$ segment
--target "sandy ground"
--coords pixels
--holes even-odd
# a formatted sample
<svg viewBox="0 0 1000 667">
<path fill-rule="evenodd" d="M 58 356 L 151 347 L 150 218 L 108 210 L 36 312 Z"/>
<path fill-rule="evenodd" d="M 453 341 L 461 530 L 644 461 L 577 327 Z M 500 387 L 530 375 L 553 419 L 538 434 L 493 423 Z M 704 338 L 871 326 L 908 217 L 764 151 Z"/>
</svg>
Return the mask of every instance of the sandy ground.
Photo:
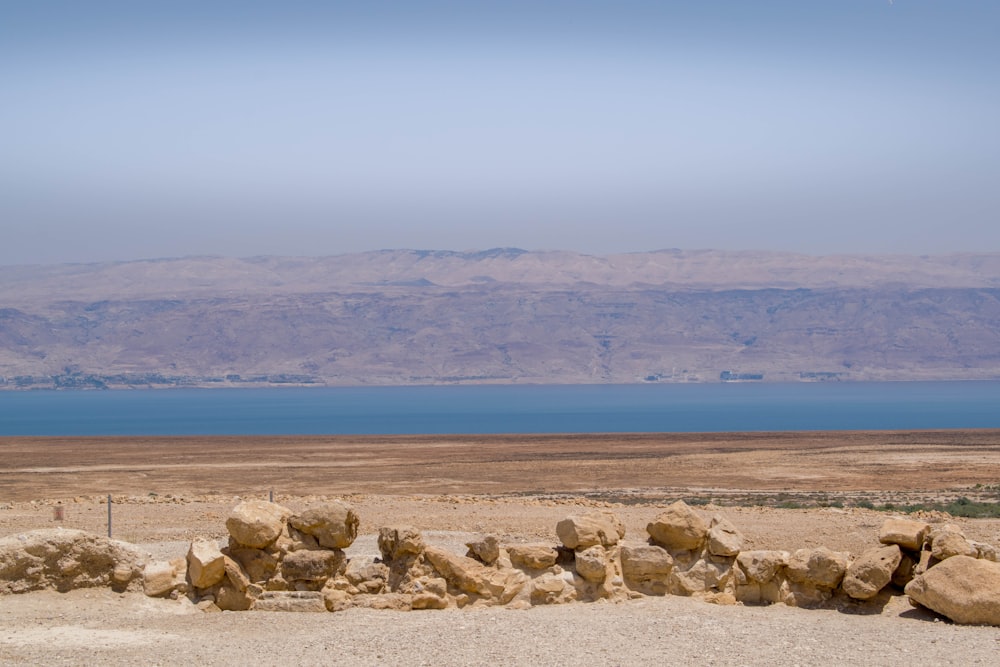
<svg viewBox="0 0 1000 667">
<path fill-rule="evenodd" d="M 349 552 L 356 556 L 375 554 L 374 532 L 382 525 L 407 523 L 421 527 L 430 541 L 458 551 L 471 533 L 494 532 L 507 541 L 555 541 L 555 523 L 584 506 L 610 507 L 626 522 L 628 540 L 642 541 L 645 524 L 677 496 L 701 499 L 700 512 L 724 514 L 746 534 L 746 548 L 801 548 L 821 545 L 857 554 L 877 544 L 877 529 L 887 514 L 848 506 L 799 509 L 749 506 L 751 499 L 790 497 L 927 499 L 977 493 L 1000 482 L 1000 431 L 960 432 L 394 438 L 0 439 L 0 535 L 56 525 L 107 532 L 107 494 L 113 495 L 113 536 L 139 544 L 156 558 L 183 555 L 187 541 L 198 535 L 223 538 L 226 513 L 242 498 L 276 492 L 275 500 L 296 510 L 324 497 L 351 501 L 361 517 L 361 536 Z M 705 664 L 995 664 L 1000 653 L 1000 628 L 959 627 L 911 607 L 901 595 L 875 610 L 813 611 L 782 607 L 720 607 L 684 598 L 650 598 L 619 604 L 577 604 L 520 611 L 497 609 L 396 612 L 356 609 L 336 614 L 200 613 L 185 603 L 93 590 L 0 597 L 0 664 L 343 664 L 456 665 L 505 663 L 614 664 L 699 662 Z M 1000 545 L 1000 520 L 955 519 L 970 538 Z"/>
</svg>

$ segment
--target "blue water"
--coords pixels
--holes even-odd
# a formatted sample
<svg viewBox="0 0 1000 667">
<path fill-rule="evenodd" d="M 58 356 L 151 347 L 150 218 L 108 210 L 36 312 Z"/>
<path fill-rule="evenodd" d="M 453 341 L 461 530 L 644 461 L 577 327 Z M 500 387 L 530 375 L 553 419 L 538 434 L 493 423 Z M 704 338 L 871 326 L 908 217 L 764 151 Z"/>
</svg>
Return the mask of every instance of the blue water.
<svg viewBox="0 0 1000 667">
<path fill-rule="evenodd" d="M 865 383 L 482 386 L 136 390 L 132 391 L 60 391 L 0 392 L 0 436 L 23 435 L 80 436 L 93 435 L 306 434 L 530 433 L 583 432 L 680 432 L 960 428 L 1000 428 L 1000 382 L 915 382 L 907 383 Z"/>
</svg>

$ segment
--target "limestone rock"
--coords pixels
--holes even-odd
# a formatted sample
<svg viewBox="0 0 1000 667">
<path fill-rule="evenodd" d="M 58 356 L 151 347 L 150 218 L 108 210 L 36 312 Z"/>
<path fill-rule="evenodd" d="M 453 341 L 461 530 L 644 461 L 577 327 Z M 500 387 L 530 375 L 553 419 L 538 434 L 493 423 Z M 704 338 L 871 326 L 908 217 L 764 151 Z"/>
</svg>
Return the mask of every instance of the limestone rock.
<svg viewBox="0 0 1000 667">
<path fill-rule="evenodd" d="M 246 573 L 237 561 L 228 556 L 223 555 L 223 560 L 225 575 L 236 589 L 241 592 L 245 591 L 252 583 Z"/>
<path fill-rule="evenodd" d="M 379 529 L 378 546 L 384 560 L 388 562 L 407 556 L 413 556 L 422 553 L 425 547 L 422 535 L 419 530 L 411 526 L 396 526 L 394 527 L 383 527 Z"/>
<path fill-rule="evenodd" d="M 913 556 L 908 553 L 902 553 L 900 562 L 892 576 L 891 583 L 900 588 L 904 588 L 913 578 L 916 574 L 916 567 L 918 562 Z"/>
<path fill-rule="evenodd" d="M 652 545 L 622 545 L 620 549 L 622 574 L 625 585 L 634 590 L 653 595 L 666 595 L 670 575 L 674 565 L 674 560 L 666 550 L 660 547 Z"/>
<path fill-rule="evenodd" d="M 317 582 L 320 587 L 331 577 L 343 572 L 345 565 L 345 555 L 342 550 L 336 549 L 334 550 L 305 550 L 297 551 L 287 554 L 281 564 L 281 573 L 283 578 L 289 582 L 303 581 L 308 582 Z"/>
<path fill-rule="evenodd" d="M 958 623 L 1000 625 L 1000 564 L 963 555 L 956 555 L 945 560 L 913 579 L 905 588 L 905 593 L 914 601 Z"/>
<path fill-rule="evenodd" d="M 341 590 L 330 588 L 324 588 L 322 592 L 325 605 L 328 611 L 333 612 L 342 611 L 354 606 L 354 602 L 351 596 L 346 592 Z"/>
<path fill-rule="evenodd" d="M 969 543 L 976 551 L 976 558 L 987 560 L 994 562 L 1000 561 L 1000 555 L 995 547 L 989 544 L 979 542 L 970 540 Z"/>
<path fill-rule="evenodd" d="M 883 522 L 879 532 L 879 541 L 883 544 L 897 544 L 900 548 L 912 551 L 920 551 L 931 525 L 924 522 L 898 518 L 889 518 Z"/>
<path fill-rule="evenodd" d="M 759 583 L 766 583 L 774 580 L 782 568 L 788 564 L 790 554 L 785 551 L 763 550 L 741 552 L 737 557 L 736 562 L 749 581 Z"/>
<path fill-rule="evenodd" d="M 465 544 L 469 550 L 467 557 L 473 558 L 487 565 L 492 565 L 497 561 L 500 556 L 500 551 L 499 540 L 496 535 L 488 534 L 477 538 Z"/>
<path fill-rule="evenodd" d="M 680 567 L 676 561 L 669 580 L 671 594 L 691 596 L 725 591 L 731 579 L 732 571 L 732 561 L 723 559 L 701 558 L 685 567 Z"/>
<path fill-rule="evenodd" d="M 297 591 L 265 591 L 261 596 L 253 602 L 251 609 L 255 611 L 290 612 L 326 612 L 327 608 L 322 592 L 316 591 L 301 592 Z"/>
<path fill-rule="evenodd" d="M 281 505 L 261 500 L 250 500 L 239 503 L 232 511 L 226 521 L 227 530 L 235 542 L 241 546 L 261 549 L 270 545 L 281 535 L 287 519 L 291 515 L 291 511 Z"/>
<path fill-rule="evenodd" d="M 408 611 L 412 609 L 413 597 L 411 594 L 396 593 L 385 593 L 377 595 L 358 595 L 353 597 L 353 605 L 357 607 L 381 610 Z"/>
<path fill-rule="evenodd" d="M 532 605 L 560 604 L 570 602 L 576 598 L 576 591 L 571 581 L 567 581 L 561 574 L 547 573 L 532 581 L 530 596 L 530 601 Z"/>
<path fill-rule="evenodd" d="M 174 559 L 170 561 L 153 561 L 146 564 L 143 573 L 143 589 L 145 594 L 150 597 L 161 597 L 166 596 L 175 591 L 186 591 L 185 571 L 186 571 L 184 559 Z"/>
<path fill-rule="evenodd" d="M 854 599 L 865 600 L 873 598 L 892 580 L 893 575 L 901 560 L 902 554 L 898 545 L 894 543 L 885 547 L 868 551 L 863 554 L 847 568 L 841 585 L 845 593 Z"/>
<path fill-rule="evenodd" d="M 600 583 L 604 581 L 607 576 L 608 562 L 608 556 L 604 547 L 596 545 L 575 553 L 575 570 L 584 580 L 594 583 Z"/>
<path fill-rule="evenodd" d="M 461 591 L 505 604 L 521 589 L 526 581 L 525 575 L 517 571 L 506 571 L 489 568 L 475 560 L 456 555 L 436 547 L 427 547 L 424 552 L 424 556 L 437 572 L 450 584 Z"/>
<path fill-rule="evenodd" d="M 272 554 L 259 549 L 242 547 L 228 549 L 224 552 L 239 564 L 248 578 L 253 583 L 263 583 L 275 576 L 278 566 L 278 560 Z"/>
<path fill-rule="evenodd" d="M 0 593 L 18 593 L 49 588 L 61 591 L 88 587 L 109 586 L 119 590 L 140 586 L 146 557 L 133 545 L 78 530 L 56 528 L 31 531 L 0 538 Z"/>
<path fill-rule="evenodd" d="M 847 554 L 832 551 L 824 547 L 813 549 L 800 549 L 793 553 L 786 567 L 787 576 L 791 581 L 819 588 L 832 589 L 839 585 L 845 573 L 847 566 Z"/>
<path fill-rule="evenodd" d="M 224 557 L 215 541 L 203 538 L 199 538 L 192 541 L 187 555 L 188 577 L 191 585 L 197 588 L 208 588 L 220 582 L 225 575 L 225 568 Z"/>
<path fill-rule="evenodd" d="M 350 584 L 356 588 L 358 592 L 365 594 L 376 594 L 385 590 L 389 576 L 389 568 L 383 563 L 357 563 L 352 559 L 345 572 L 345 577 Z"/>
<path fill-rule="evenodd" d="M 718 556 L 735 556 L 742 550 L 743 537 L 739 530 L 728 520 L 723 517 L 717 515 L 712 518 L 707 535 L 709 553 Z"/>
<path fill-rule="evenodd" d="M 608 547 L 617 544 L 625 535 L 624 524 L 613 513 L 596 510 L 577 515 L 572 515 L 560 521 L 556 527 L 557 535 L 564 546 L 570 549 L 583 549 L 597 545 Z"/>
<path fill-rule="evenodd" d="M 536 570 L 544 569 L 555 565 L 558 553 L 555 549 L 546 544 L 512 544 L 506 546 L 506 550 L 513 566 L 521 568 Z"/>
<path fill-rule="evenodd" d="M 963 532 L 956 526 L 952 524 L 945 524 L 939 527 L 935 527 L 930 533 L 929 538 L 931 545 L 931 553 L 934 558 L 940 561 L 959 555 L 968 556 L 974 558 L 978 557 L 978 551 L 966 538 Z"/>
<path fill-rule="evenodd" d="M 347 504 L 335 501 L 330 501 L 311 507 L 300 514 L 290 518 L 289 523 L 296 529 L 306 534 L 314 536 L 322 547 L 334 549 L 343 549 L 348 547 L 355 541 L 359 524 L 359 519 L 353 508 Z"/>
<path fill-rule="evenodd" d="M 677 501 L 668 507 L 652 522 L 647 525 L 647 531 L 654 543 L 665 548 L 670 551 L 689 550 L 698 549 L 703 543 L 707 535 L 708 529 L 703 519 L 683 501 Z"/>
</svg>

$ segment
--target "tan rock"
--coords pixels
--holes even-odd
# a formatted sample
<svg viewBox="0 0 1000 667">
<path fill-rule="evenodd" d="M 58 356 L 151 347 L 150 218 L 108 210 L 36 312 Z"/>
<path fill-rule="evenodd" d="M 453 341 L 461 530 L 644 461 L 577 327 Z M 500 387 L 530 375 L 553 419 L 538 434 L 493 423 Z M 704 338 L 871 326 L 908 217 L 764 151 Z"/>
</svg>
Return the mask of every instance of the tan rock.
<svg viewBox="0 0 1000 667">
<path fill-rule="evenodd" d="M 522 572 L 491 569 L 473 559 L 456 555 L 436 547 L 427 547 L 424 552 L 424 556 L 437 572 L 454 587 L 466 593 L 477 595 L 492 601 L 498 601 L 505 605 L 524 585 L 526 578 Z"/>
<path fill-rule="evenodd" d="M 348 565 L 345 572 L 345 576 L 349 583 L 355 587 L 361 593 L 372 594 L 379 593 L 385 590 L 389 576 L 389 568 L 383 563 L 362 563 L 352 560 Z"/>
<path fill-rule="evenodd" d="M 617 544 L 625 535 L 624 525 L 617 516 L 610 512 L 595 510 L 581 514 L 569 516 L 559 522 L 556 527 L 557 535 L 564 546 L 570 549 L 583 549 L 597 545 L 608 547 Z"/>
<path fill-rule="evenodd" d="M 359 518 L 352 507 L 342 502 L 330 501 L 310 507 L 299 515 L 293 516 L 289 519 L 289 523 L 296 529 L 306 534 L 316 538 L 321 546 L 333 549 L 343 549 L 348 547 L 355 541 L 359 524 Z"/>
<path fill-rule="evenodd" d="M 846 554 L 832 551 L 824 547 L 812 549 L 801 549 L 794 552 L 790 558 L 785 570 L 789 579 L 793 582 L 826 589 L 832 589 L 837 587 L 843 578 L 847 567 L 848 559 Z"/>
<path fill-rule="evenodd" d="M 227 530 L 237 544 L 242 546 L 261 549 L 270 545 L 281 535 L 287 519 L 291 515 L 291 511 L 280 505 L 260 500 L 249 500 L 241 503 L 233 509 L 226 521 Z"/>
<path fill-rule="evenodd" d="M 260 597 L 253 602 L 251 609 L 255 611 L 290 612 L 326 612 L 327 608 L 322 592 L 316 591 L 265 591 Z"/>
<path fill-rule="evenodd" d="M 676 561 L 669 580 L 670 592 L 674 594 L 689 596 L 724 591 L 732 576 L 732 561 L 720 559 L 702 558 L 685 567 L 679 567 Z"/>
<path fill-rule="evenodd" d="M 995 547 L 989 544 L 970 540 L 969 543 L 976 551 L 976 558 L 987 560 L 994 562 L 1000 561 L 1000 555 Z"/>
<path fill-rule="evenodd" d="M 263 583 L 272 578 L 276 574 L 278 566 L 278 560 L 271 554 L 259 549 L 244 547 L 228 548 L 225 553 L 238 563 L 252 583 Z"/>
<path fill-rule="evenodd" d="M 556 562 L 559 553 L 552 547 L 546 544 L 512 544 L 505 547 L 511 562 L 514 567 L 536 570 L 544 569 L 553 566 Z"/>
<path fill-rule="evenodd" d="M 735 558 L 740 569 L 750 582 L 765 583 L 772 581 L 787 564 L 791 555 L 787 551 L 764 550 L 743 551 Z"/>
<path fill-rule="evenodd" d="M 343 611 L 354 606 L 354 602 L 351 595 L 344 591 L 332 588 L 324 588 L 322 592 L 326 609 L 331 612 Z"/>
<path fill-rule="evenodd" d="M 693 550 L 700 548 L 706 538 L 708 529 L 703 519 L 683 501 L 677 501 L 668 507 L 652 522 L 647 525 L 647 530 L 654 543 L 665 548 L 670 551 Z"/>
<path fill-rule="evenodd" d="M 743 536 L 740 532 L 730 521 L 716 514 L 712 519 L 708 531 L 708 552 L 717 556 L 735 556 L 741 551 L 743 543 Z"/>
<path fill-rule="evenodd" d="M 305 581 L 316 582 L 321 586 L 331 577 L 343 572 L 346 564 L 346 558 L 343 550 L 336 549 L 332 550 L 305 550 L 297 551 L 287 554 L 281 564 L 281 573 L 283 578 L 289 582 Z"/>
<path fill-rule="evenodd" d="M 945 524 L 931 530 L 928 538 L 931 545 L 931 554 L 935 559 L 942 561 L 955 556 L 961 555 L 976 558 L 979 551 L 967 540 L 961 529 L 952 524 Z"/>
<path fill-rule="evenodd" d="M 222 584 L 217 587 L 215 595 L 215 603 L 220 610 L 227 611 L 245 611 L 251 608 L 255 599 L 248 587 L 241 590 L 227 579 Z"/>
<path fill-rule="evenodd" d="M 863 554 L 848 567 L 841 585 L 845 593 L 854 599 L 865 600 L 873 598 L 890 582 L 902 558 L 902 554 L 898 545 L 894 543 L 885 547 L 868 551 Z"/>
<path fill-rule="evenodd" d="M 178 568 L 178 558 L 173 561 L 154 561 L 147 563 L 143 571 L 143 589 L 145 594 L 150 597 L 163 597 L 168 595 L 179 587 L 185 584 L 184 577 L 184 566 L 182 560 Z"/>
<path fill-rule="evenodd" d="M 665 595 L 668 591 L 670 575 L 674 565 L 674 560 L 666 550 L 660 547 L 652 545 L 622 545 L 620 551 L 623 582 L 630 589 L 652 595 Z"/>
<path fill-rule="evenodd" d="M 473 558 L 487 565 L 493 565 L 500 556 L 500 551 L 499 540 L 496 535 L 488 534 L 477 538 L 467 543 L 468 550 L 467 557 Z"/>
<path fill-rule="evenodd" d="M 916 574 L 916 568 L 918 561 L 911 555 L 907 553 L 902 553 L 900 562 L 892 576 L 891 583 L 900 588 L 904 588 L 913 578 Z"/>
<path fill-rule="evenodd" d="M 189 582 L 196 588 L 208 588 L 220 582 L 225 575 L 224 557 L 215 541 L 199 537 L 191 542 L 187 555 L 187 569 Z"/>
<path fill-rule="evenodd" d="M 560 574 L 546 573 L 531 582 L 530 601 L 532 605 L 560 604 L 572 601 L 576 596 L 575 587 Z"/>
<path fill-rule="evenodd" d="M 899 518 L 889 518 L 883 522 L 879 532 L 879 541 L 883 544 L 894 544 L 903 549 L 914 551 L 921 550 L 931 525 L 924 522 Z"/>
<path fill-rule="evenodd" d="M 425 546 L 421 532 L 412 526 L 392 526 L 379 528 L 378 546 L 384 560 L 388 562 L 408 556 L 415 556 L 423 552 Z"/>
<path fill-rule="evenodd" d="M 1000 625 L 1000 564 L 963 555 L 956 555 L 937 564 L 912 580 L 905 588 L 905 593 L 914 601 L 958 623 Z"/>
<path fill-rule="evenodd" d="M 408 611 L 412 609 L 413 595 L 400 593 L 386 593 L 377 595 L 360 595 L 354 596 L 353 601 L 354 606 L 379 610 Z"/>
<path fill-rule="evenodd" d="M 601 583 L 606 579 L 608 572 L 608 557 L 607 552 L 604 547 L 596 545 L 580 551 L 577 551 L 575 555 L 575 571 L 585 580 L 594 583 Z"/>
</svg>

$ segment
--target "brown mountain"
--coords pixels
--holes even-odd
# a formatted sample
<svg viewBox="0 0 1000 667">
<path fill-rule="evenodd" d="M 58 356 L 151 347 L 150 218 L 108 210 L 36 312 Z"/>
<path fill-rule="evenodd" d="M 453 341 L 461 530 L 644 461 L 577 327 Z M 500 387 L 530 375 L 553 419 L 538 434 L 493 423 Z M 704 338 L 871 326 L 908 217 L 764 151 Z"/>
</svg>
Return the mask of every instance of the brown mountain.
<svg viewBox="0 0 1000 667">
<path fill-rule="evenodd" d="M 191 258 L 80 265 L 0 267 L 0 387 L 222 385 L 258 383 L 383 384 L 457 382 L 554 382 L 717 381 L 721 378 L 779 380 L 965 379 L 1000 378 L 1000 253 L 935 256 L 810 256 L 776 253 L 671 250 L 606 256 L 496 249 L 482 252 L 386 251 L 320 258 Z"/>
</svg>

